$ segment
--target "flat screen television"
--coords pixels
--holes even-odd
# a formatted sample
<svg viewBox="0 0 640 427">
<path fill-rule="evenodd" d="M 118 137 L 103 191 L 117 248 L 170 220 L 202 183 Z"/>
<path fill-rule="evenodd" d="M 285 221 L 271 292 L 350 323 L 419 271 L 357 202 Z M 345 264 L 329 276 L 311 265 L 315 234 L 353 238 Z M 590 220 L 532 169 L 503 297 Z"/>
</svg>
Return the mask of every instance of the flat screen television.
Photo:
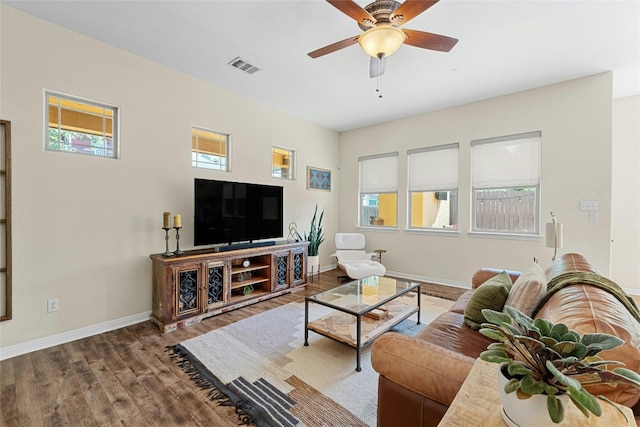
<svg viewBox="0 0 640 427">
<path fill-rule="evenodd" d="M 194 245 L 228 244 L 250 242 L 263 239 L 283 237 L 283 187 L 268 185 L 202 179 L 196 178 L 194 185 Z"/>
</svg>

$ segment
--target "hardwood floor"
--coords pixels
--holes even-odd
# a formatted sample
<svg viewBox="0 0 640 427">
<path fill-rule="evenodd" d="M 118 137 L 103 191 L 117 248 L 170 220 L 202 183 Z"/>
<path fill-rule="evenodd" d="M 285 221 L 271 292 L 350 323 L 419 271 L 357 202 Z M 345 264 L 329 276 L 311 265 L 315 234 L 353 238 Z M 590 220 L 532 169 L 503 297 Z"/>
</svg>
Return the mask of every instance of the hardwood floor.
<svg viewBox="0 0 640 427">
<path fill-rule="evenodd" d="M 163 335 L 150 321 L 16 357 L 0 362 L 0 426 L 236 426 L 238 421 L 234 408 L 219 406 L 207 399 L 206 392 L 198 389 L 172 359 L 165 348 L 255 314 L 292 302 L 303 302 L 304 296 L 334 287 L 339 283 L 336 269 L 320 274 L 320 279 L 309 283 L 305 291 L 282 296 L 213 317 L 183 329 Z M 436 285 L 423 285 L 423 293 L 438 293 L 451 298 L 457 297 L 464 290 Z"/>
<path fill-rule="evenodd" d="M 233 408 L 218 406 L 207 399 L 206 392 L 198 389 L 172 359 L 165 348 L 255 314 L 292 302 L 304 302 L 304 296 L 339 285 L 336 270 L 330 270 L 309 283 L 305 291 L 282 296 L 213 317 L 183 329 L 164 334 L 149 321 L 95 336 L 19 356 L 0 362 L 0 425 L 7 426 L 209 426 L 238 426 L 238 420 Z"/>
</svg>

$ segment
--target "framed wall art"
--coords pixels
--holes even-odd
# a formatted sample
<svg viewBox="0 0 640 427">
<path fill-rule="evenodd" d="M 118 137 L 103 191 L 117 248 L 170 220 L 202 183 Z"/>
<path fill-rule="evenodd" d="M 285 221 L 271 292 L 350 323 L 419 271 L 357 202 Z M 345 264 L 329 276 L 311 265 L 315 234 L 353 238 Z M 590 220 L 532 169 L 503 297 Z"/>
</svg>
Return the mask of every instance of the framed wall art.
<svg viewBox="0 0 640 427">
<path fill-rule="evenodd" d="M 310 166 L 307 166 L 307 189 L 312 190 L 331 191 L 331 171 Z"/>
</svg>

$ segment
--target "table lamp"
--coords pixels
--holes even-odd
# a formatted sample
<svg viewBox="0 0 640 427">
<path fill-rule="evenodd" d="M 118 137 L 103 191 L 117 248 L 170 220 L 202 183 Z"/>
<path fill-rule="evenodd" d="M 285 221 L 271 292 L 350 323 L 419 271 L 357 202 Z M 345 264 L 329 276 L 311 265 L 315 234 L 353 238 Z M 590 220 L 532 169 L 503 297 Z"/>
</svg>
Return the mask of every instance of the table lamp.
<svg viewBox="0 0 640 427">
<path fill-rule="evenodd" d="M 546 223 L 546 232 L 545 239 L 546 247 L 554 248 L 554 254 L 552 260 L 553 261 L 556 259 L 557 249 L 563 247 L 563 223 L 558 223 L 555 216 L 553 212 L 551 212 L 552 222 L 550 223 Z"/>
</svg>

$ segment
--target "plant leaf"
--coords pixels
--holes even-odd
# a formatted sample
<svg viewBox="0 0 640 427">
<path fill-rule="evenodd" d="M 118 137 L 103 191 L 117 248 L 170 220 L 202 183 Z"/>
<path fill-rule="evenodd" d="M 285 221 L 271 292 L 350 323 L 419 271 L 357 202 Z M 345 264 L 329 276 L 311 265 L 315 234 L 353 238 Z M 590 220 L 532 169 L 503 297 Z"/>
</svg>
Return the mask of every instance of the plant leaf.
<svg viewBox="0 0 640 427">
<path fill-rule="evenodd" d="M 579 402 L 575 400 L 575 398 L 570 394 L 568 395 L 570 399 L 576 407 L 577 408 L 587 417 L 591 414 L 590 413 L 588 409 Z"/>
<path fill-rule="evenodd" d="M 507 371 L 510 377 L 523 376 L 529 375 L 533 372 L 532 371 L 529 367 L 521 363 L 512 363 L 508 365 Z"/>
<path fill-rule="evenodd" d="M 590 412 L 599 417 L 602 413 L 602 409 L 597 400 L 597 399 L 585 390 L 581 388 L 579 389 L 570 388 L 569 393 L 574 404 L 580 408 L 581 406 Z"/>
<path fill-rule="evenodd" d="M 496 325 L 500 325 L 503 323 L 511 323 L 511 318 L 507 314 L 489 309 L 482 309 L 481 312 L 487 321 L 491 323 Z"/>
<path fill-rule="evenodd" d="M 562 341 L 552 346 L 552 348 L 564 357 L 568 355 L 573 354 L 572 353 L 576 347 L 575 342 L 567 341 Z"/>
<path fill-rule="evenodd" d="M 573 331 L 569 331 L 569 332 L 563 335 L 562 337 L 562 341 L 566 341 L 573 342 L 575 343 L 580 342 L 580 337 L 577 333 Z"/>
<path fill-rule="evenodd" d="M 518 390 L 520 382 L 520 381 L 516 379 L 512 379 L 507 383 L 505 384 L 504 389 L 505 393 L 509 394 L 514 392 Z"/>
<path fill-rule="evenodd" d="M 584 334 L 581 339 L 581 343 L 588 347 L 588 355 L 593 355 L 603 350 L 608 350 L 619 346 L 625 343 L 623 340 L 615 336 L 607 334 L 596 334 L 592 333 L 590 334 Z"/>
<path fill-rule="evenodd" d="M 551 328 L 553 325 L 548 321 L 547 320 L 538 318 L 534 320 L 533 325 L 535 326 L 542 336 L 549 336 L 551 332 Z"/>
<path fill-rule="evenodd" d="M 506 344 L 502 342 L 492 342 L 494 343 L 490 343 L 487 347 L 487 350 L 501 350 L 506 351 L 508 348 Z"/>
<path fill-rule="evenodd" d="M 640 375 L 634 371 L 626 368 L 619 367 L 609 371 L 598 371 L 598 374 L 601 380 L 605 382 L 610 382 L 630 384 L 639 389 L 640 389 Z"/>
<path fill-rule="evenodd" d="M 496 341 L 504 341 L 506 337 L 505 336 L 500 330 L 496 330 L 487 328 L 483 328 L 478 331 L 482 334 Z"/>
<path fill-rule="evenodd" d="M 577 390 L 582 388 L 580 382 L 565 375 L 557 369 L 551 361 L 547 360 L 546 365 L 547 369 L 552 373 L 559 383 L 569 388 L 569 390 L 573 389 Z"/>
<path fill-rule="evenodd" d="M 526 346 L 530 353 L 535 354 L 542 350 L 542 349 L 546 347 L 545 343 L 534 338 L 526 336 L 521 336 L 517 335 L 513 338 L 522 343 Z"/>
<path fill-rule="evenodd" d="M 527 375 L 520 380 L 520 389 L 525 393 L 531 395 L 542 394 L 544 390 L 542 386 L 531 375 Z"/>
<path fill-rule="evenodd" d="M 508 355 L 507 352 L 499 350 L 485 350 L 480 355 L 481 360 L 493 363 L 499 363 L 508 362 L 511 360 Z"/>
<path fill-rule="evenodd" d="M 519 323 L 522 321 L 527 324 L 531 324 L 533 323 L 533 319 L 515 308 L 510 306 L 506 306 L 505 309 L 509 315 L 509 316 L 515 320 Z"/>
<path fill-rule="evenodd" d="M 552 421 L 557 424 L 563 421 L 564 417 L 564 407 L 561 401 L 557 397 L 549 395 L 547 398 L 547 407 L 548 413 Z"/>
<path fill-rule="evenodd" d="M 563 335 L 567 334 L 569 331 L 568 327 L 564 324 L 560 323 L 554 325 L 551 329 L 551 331 L 552 335 L 556 335 L 560 337 L 559 341 Z"/>
<path fill-rule="evenodd" d="M 587 346 L 583 344 L 580 342 L 576 342 L 575 344 L 575 348 L 572 354 L 573 357 L 574 355 L 577 359 L 581 360 L 585 358 L 587 356 L 588 350 Z"/>
<path fill-rule="evenodd" d="M 544 390 L 544 393 L 548 395 L 554 395 L 558 394 L 559 390 L 559 389 L 547 383 L 548 382 L 541 381 L 540 384 Z"/>
</svg>

